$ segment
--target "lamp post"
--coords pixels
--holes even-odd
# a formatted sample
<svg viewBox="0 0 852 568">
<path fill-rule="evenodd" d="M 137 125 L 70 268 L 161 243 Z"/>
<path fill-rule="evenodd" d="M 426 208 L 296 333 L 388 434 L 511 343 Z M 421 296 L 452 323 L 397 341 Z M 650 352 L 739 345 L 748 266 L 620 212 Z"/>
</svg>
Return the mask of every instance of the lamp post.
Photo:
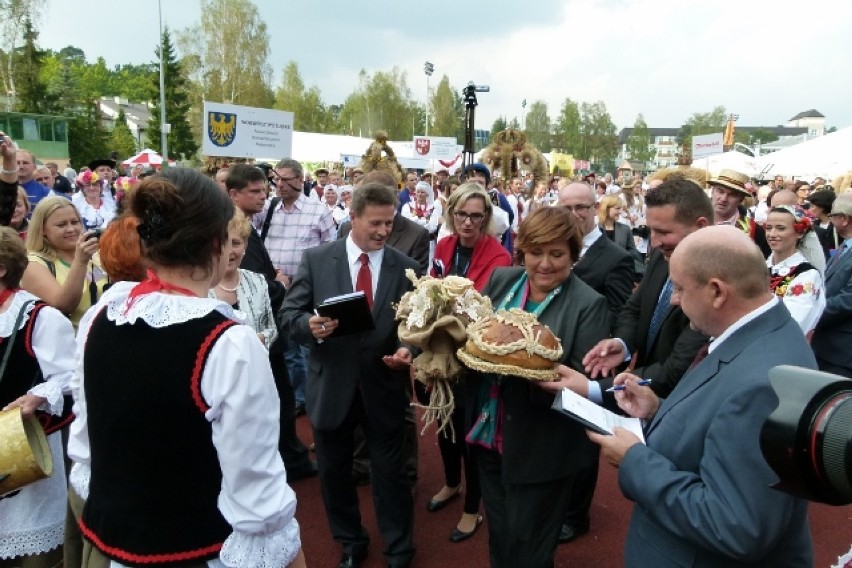
<svg viewBox="0 0 852 568">
<path fill-rule="evenodd" d="M 426 112 L 425 131 L 425 135 L 428 136 L 429 130 L 429 111 L 430 103 L 429 96 L 430 92 L 429 85 L 429 81 L 431 76 L 434 71 L 434 67 L 432 63 L 427 60 L 424 65 L 424 71 L 426 75 L 426 84 L 427 88 L 426 95 Z"/>
<path fill-rule="evenodd" d="M 162 11 L 161 0 L 158 0 L 159 18 L 160 67 L 159 76 L 160 100 L 160 116 L 161 138 L 162 168 L 168 168 L 168 145 L 167 140 L 169 127 L 166 122 L 165 89 L 165 80 L 163 39 L 162 22 Z"/>
</svg>

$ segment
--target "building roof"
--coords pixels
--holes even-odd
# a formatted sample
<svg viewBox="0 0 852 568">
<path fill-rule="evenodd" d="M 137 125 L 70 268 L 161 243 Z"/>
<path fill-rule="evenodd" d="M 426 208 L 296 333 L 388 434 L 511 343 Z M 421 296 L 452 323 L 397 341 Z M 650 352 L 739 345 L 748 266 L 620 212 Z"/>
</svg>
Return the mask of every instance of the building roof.
<svg viewBox="0 0 852 568">
<path fill-rule="evenodd" d="M 750 133 L 759 130 L 772 133 L 780 138 L 783 137 L 795 136 L 808 133 L 808 129 L 804 127 L 766 126 L 736 126 L 736 131 L 740 131 Z M 652 139 L 659 136 L 677 137 L 681 128 L 648 128 L 649 134 Z M 624 128 L 619 132 L 618 139 L 618 144 L 625 144 L 633 132 L 633 128 Z M 724 127 L 720 127 L 720 132 L 724 130 Z"/>
<path fill-rule="evenodd" d="M 118 97 L 102 97 L 98 102 L 102 109 L 108 109 L 108 114 L 112 120 L 118 115 L 119 109 L 123 109 L 127 120 L 134 123 L 141 129 L 146 129 L 148 124 L 151 119 L 151 114 L 147 103 L 131 103 L 126 99 Z"/>
<path fill-rule="evenodd" d="M 799 113 L 790 119 L 790 121 L 793 121 L 804 118 L 825 118 L 825 116 L 815 109 L 809 109 L 811 110 L 804 111 Z"/>
</svg>

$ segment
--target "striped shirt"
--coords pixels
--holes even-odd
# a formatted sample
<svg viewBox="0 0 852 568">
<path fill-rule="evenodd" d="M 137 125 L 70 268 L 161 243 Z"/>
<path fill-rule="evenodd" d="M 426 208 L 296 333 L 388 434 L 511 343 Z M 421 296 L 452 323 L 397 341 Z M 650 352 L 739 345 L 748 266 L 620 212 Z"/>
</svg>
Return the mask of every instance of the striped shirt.
<svg viewBox="0 0 852 568">
<path fill-rule="evenodd" d="M 335 233 L 335 226 L 331 213 L 325 204 L 300 195 L 289 210 L 284 208 L 283 202 L 278 205 L 273 213 L 268 232 L 264 243 L 274 266 L 288 276 L 295 275 L 301 260 L 303 251 L 330 241 Z M 265 219 L 271 201 L 267 201 L 262 211 L 254 216 L 254 225 L 259 230 Z"/>
</svg>

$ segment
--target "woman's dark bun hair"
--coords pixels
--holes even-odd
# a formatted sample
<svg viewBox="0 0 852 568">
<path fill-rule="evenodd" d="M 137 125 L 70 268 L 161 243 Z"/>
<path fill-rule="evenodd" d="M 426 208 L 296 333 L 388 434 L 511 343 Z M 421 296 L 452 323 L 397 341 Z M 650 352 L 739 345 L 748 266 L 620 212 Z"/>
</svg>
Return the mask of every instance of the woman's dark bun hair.
<svg viewBox="0 0 852 568">
<path fill-rule="evenodd" d="M 147 178 L 138 185 L 131 203 L 131 213 L 141 221 L 137 229 L 142 242 L 144 254 L 151 263 L 169 267 L 186 266 L 212 268 L 212 255 L 220 251 L 227 237 L 227 227 L 234 211 L 234 205 L 228 196 L 218 188 L 214 181 L 193 169 L 185 168 L 168 168 L 163 172 Z"/>
</svg>

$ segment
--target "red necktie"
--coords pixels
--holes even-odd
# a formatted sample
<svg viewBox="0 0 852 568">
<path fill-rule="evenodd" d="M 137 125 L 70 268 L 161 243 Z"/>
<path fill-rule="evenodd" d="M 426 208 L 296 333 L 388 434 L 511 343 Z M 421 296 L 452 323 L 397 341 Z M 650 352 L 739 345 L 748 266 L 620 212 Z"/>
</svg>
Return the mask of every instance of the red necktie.
<svg viewBox="0 0 852 568">
<path fill-rule="evenodd" d="M 365 295 L 368 305 L 371 310 L 373 305 L 372 278 L 369 263 L 369 256 L 365 253 L 361 253 L 359 259 L 361 263 L 356 279 L 356 291 L 363 291 Z"/>
<path fill-rule="evenodd" d="M 706 342 L 701 348 L 696 355 L 692 363 L 688 369 L 688 371 L 693 369 L 695 367 L 702 361 L 706 358 L 709 353 L 709 342 Z"/>
</svg>

